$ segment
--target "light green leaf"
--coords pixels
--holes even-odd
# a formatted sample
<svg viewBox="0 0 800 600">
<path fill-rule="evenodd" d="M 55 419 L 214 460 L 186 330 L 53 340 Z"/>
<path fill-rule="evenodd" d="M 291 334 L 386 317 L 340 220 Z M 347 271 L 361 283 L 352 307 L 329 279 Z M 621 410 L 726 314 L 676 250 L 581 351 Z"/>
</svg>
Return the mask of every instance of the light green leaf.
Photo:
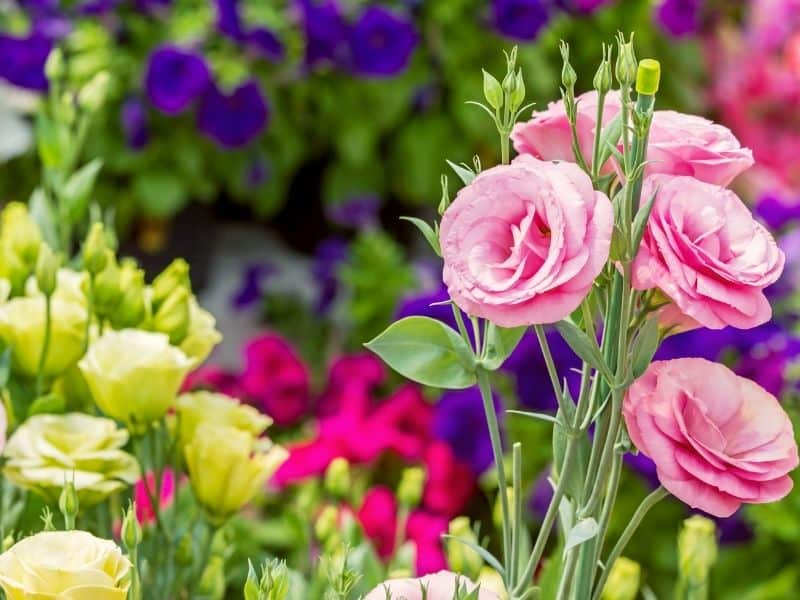
<svg viewBox="0 0 800 600">
<path fill-rule="evenodd" d="M 638 252 L 653 206 L 655 200 L 659 189 L 656 189 L 646 203 L 636 212 L 633 223 L 632 256 L 635 257 Z"/>
<path fill-rule="evenodd" d="M 602 374 L 610 382 L 614 379 L 605 362 L 596 341 L 592 340 L 585 332 L 580 329 L 570 320 L 562 320 L 555 324 L 556 329 L 574 352 L 585 362 Z"/>
<path fill-rule="evenodd" d="M 486 357 L 482 362 L 482 366 L 488 370 L 494 370 L 499 369 L 516 347 L 527 330 L 527 327 L 507 328 L 503 328 L 490 323 L 488 328 L 487 347 L 487 353 Z"/>
<path fill-rule="evenodd" d="M 409 222 L 417 227 L 426 239 L 436 254 L 441 257 L 441 252 L 438 234 L 428 223 L 421 219 L 413 217 L 403 216 L 399 218 Z"/>
<path fill-rule="evenodd" d="M 53 214 L 52 208 L 42 188 L 38 187 L 32 191 L 29 201 L 29 211 L 31 216 L 40 228 L 44 239 L 51 248 L 55 249 L 59 248 L 58 234 L 56 228 L 56 220 Z"/>
<path fill-rule="evenodd" d="M 648 318 L 632 344 L 632 372 L 633 378 L 637 378 L 642 375 L 649 365 L 658 347 L 660 340 L 658 326 L 658 319 L 656 315 L 653 315 Z"/>
<path fill-rule="evenodd" d="M 63 213 L 72 225 L 80 222 L 84 217 L 87 211 L 90 196 L 97 177 L 103 164 L 101 160 L 95 159 L 88 163 L 71 175 L 59 193 L 59 197 L 63 204 Z"/>
<path fill-rule="evenodd" d="M 600 147 L 599 164 L 603 165 L 612 154 L 612 150 L 616 150 L 616 146 L 621 136 L 622 130 L 622 115 L 621 111 L 617 116 L 613 118 L 603 130 L 600 139 Z"/>
<path fill-rule="evenodd" d="M 579 520 L 570 531 L 568 535 L 564 549 L 564 554 L 573 548 L 591 539 L 596 536 L 599 530 L 598 524 L 594 518 L 587 518 Z"/>
<path fill-rule="evenodd" d="M 477 175 L 473 171 L 464 165 L 458 165 L 447 159 L 447 164 L 449 165 L 462 181 L 465 185 L 469 185 L 474 179 Z"/>
<path fill-rule="evenodd" d="M 402 375 L 416 382 L 429 386 L 448 389 L 463 389 L 476 384 L 476 361 L 471 350 L 465 341 L 451 328 L 440 321 L 426 317 L 415 316 L 405 318 L 390 325 L 384 332 L 366 344 L 367 348 L 382 358 L 389 366 Z"/>
<path fill-rule="evenodd" d="M 496 570 L 502 577 L 504 570 L 499 561 L 485 548 L 477 544 L 470 540 L 448 534 L 444 534 L 441 536 L 445 539 L 454 541 L 464 545 L 474 551 L 482 557 L 486 563 Z"/>
</svg>

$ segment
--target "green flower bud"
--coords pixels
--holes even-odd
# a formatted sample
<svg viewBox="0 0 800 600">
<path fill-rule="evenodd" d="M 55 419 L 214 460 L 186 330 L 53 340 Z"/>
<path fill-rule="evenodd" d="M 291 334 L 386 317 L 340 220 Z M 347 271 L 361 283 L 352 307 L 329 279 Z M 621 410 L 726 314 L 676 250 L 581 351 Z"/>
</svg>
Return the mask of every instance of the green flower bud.
<svg viewBox="0 0 800 600">
<path fill-rule="evenodd" d="M 140 525 L 136 516 L 135 504 L 131 502 L 123 518 L 121 533 L 121 539 L 127 550 L 130 552 L 134 551 L 142 541 L 142 530 Z"/>
<path fill-rule="evenodd" d="M 154 316 L 153 321 L 153 330 L 169 335 L 170 343 L 177 346 L 181 343 L 188 333 L 190 322 L 190 292 L 185 288 L 177 288 L 172 293 L 161 305 Z"/>
<path fill-rule="evenodd" d="M 248 559 L 248 575 L 243 590 L 244 600 L 264 600 L 261 591 L 258 578 L 251 561 Z"/>
<path fill-rule="evenodd" d="M 560 47 L 560 51 L 563 63 L 562 72 L 562 84 L 565 89 L 569 91 L 573 91 L 577 79 L 577 75 L 569 60 L 569 45 L 565 42 L 561 40 Z"/>
<path fill-rule="evenodd" d="M 40 247 L 37 260 L 35 272 L 37 287 L 45 296 L 52 296 L 57 286 L 57 274 L 60 264 L 59 258 L 51 249 L 47 244 L 43 242 Z"/>
<path fill-rule="evenodd" d="M 64 73 L 64 59 L 62 50 L 56 46 L 48 55 L 45 65 L 45 73 L 48 80 L 53 81 L 60 79 Z"/>
<path fill-rule="evenodd" d="M 349 494 L 351 487 L 351 480 L 349 463 L 344 457 L 337 457 L 331 462 L 326 470 L 324 482 L 326 491 L 330 494 L 338 498 L 344 498 Z"/>
<path fill-rule="evenodd" d="M 696 515 L 685 520 L 678 536 L 678 546 L 679 572 L 682 580 L 688 582 L 690 586 L 697 586 L 702 585 L 707 581 L 710 572 L 717 558 L 716 526 L 712 520 Z"/>
<path fill-rule="evenodd" d="M 611 88 L 612 82 L 611 63 L 610 65 L 611 50 L 610 46 L 603 45 L 603 58 L 597 70 L 593 80 L 594 88 L 602 95 L 607 94 Z"/>
<path fill-rule="evenodd" d="M 418 505 L 421 500 L 426 477 L 424 469 L 417 467 L 410 467 L 403 470 L 397 491 L 397 497 L 400 504 L 406 507 L 414 507 Z"/>
<path fill-rule="evenodd" d="M 259 579 L 251 563 L 249 563 L 248 576 L 244 589 L 245 600 L 286 600 L 289 590 L 289 571 L 284 561 L 273 559 L 263 564 L 261 578 Z"/>
<path fill-rule="evenodd" d="M 109 73 L 106 71 L 101 71 L 97 73 L 82 87 L 78 93 L 78 103 L 80 107 L 87 111 L 94 112 L 98 110 L 105 102 L 110 84 L 111 80 Z"/>
<path fill-rule="evenodd" d="M 129 262 L 124 262 L 119 272 L 119 283 L 122 295 L 114 311 L 109 315 L 113 326 L 118 329 L 133 327 L 140 325 L 144 319 L 146 310 L 145 295 L 144 272 Z"/>
<path fill-rule="evenodd" d="M 331 537 L 338 529 L 338 523 L 339 511 L 334 505 L 327 505 L 320 512 L 314 524 L 314 529 L 315 535 L 320 541 L 324 541 Z"/>
<path fill-rule="evenodd" d="M 198 593 L 211 600 L 220 600 L 224 597 L 225 587 L 224 562 L 221 556 L 214 555 L 210 559 L 201 576 L 198 588 Z"/>
<path fill-rule="evenodd" d="M 176 288 L 183 287 L 191 290 L 191 283 L 189 277 L 189 265 L 184 259 L 179 258 L 172 261 L 155 279 L 152 284 L 152 302 L 154 309 L 157 309 L 172 293 Z"/>
<path fill-rule="evenodd" d="M 449 566 L 452 571 L 465 574 L 472 579 L 477 579 L 483 565 L 483 560 L 479 554 L 460 541 L 448 538 L 446 552 Z M 449 535 L 478 545 L 479 541 L 470 524 L 469 517 L 461 516 L 452 520 L 449 524 L 448 531 Z"/>
<path fill-rule="evenodd" d="M 514 90 L 511 95 L 510 100 L 510 109 L 513 113 L 521 106 L 525 98 L 526 90 L 524 80 L 521 69 L 517 71 Z"/>
<path fill-rule="evenodd" d="M 176 551 L 176 561 L 178 565 L 185 567 L 192 565 L 194 561 L 194 543 L 191 533 L 186 533 L 179 541 Z"/>
<path fill-rule="evenodd" d="M 640 585 L 641 569 L 639 564 L 631 560 L 624 557 L 619 557 L 614 563 L 601 596 L 601 600 L 634 600 L 637 598 Z"/>
<path fill-rule="evenodd" d="M 497 495 L 493 509 L 493 521 L 495 525 L 498 529 L 502 528 L 503 519 L 502 514 L 502 510 L 501 497 L 498 490 L 498 495 Z M 509 486 L 506 490 L 507 497 L 509 506 L 513 506 L 513 489 Z"/>
<path fill-rule="evenodd" d="M 95 221 L 92 225 L 84 242 L 82 253 L 84 268 L 93 276 L 98 274 L 105 268 L 107 261 L 107 256 L 106 252 L 107 248 L 106 238 L 103 224 Z"/>
<path fill-rule="evenodd" d="M 0 240 L 5 255 L 4 260 L 15 260 L 21 263 L 20 268 L 27 268 L 29 273 L 35 267 L 40 246 L 42 242 L 42 236 L 38 226 L 29 213 L 26 205 L 18 202 L 11 202 L 3 209 L 1 219 L 2 223 L 0 227 L 2 234 Z"/>
<path fill-rule="evenodd" d="M 2 541 L 2 552 L 4 553 L 12 547 L 15 543 L 14 535 L 9 533 Z"/>
<path fill-rule="evenodd" d="M 630 38 L 626 43 L 624 35 L 620 33 L 617 38 L 618 46 L 618 54 L 616 64 L 615 73 L 618 81 L 624 85 L 631 85 L 636 78 L 638 63 L 635 53 L 633 42 L 633 33 Z"/>
<path fill-rule="evenodd" d="M 485 97 L 490 106 L 496 110 L 498 110 L 502 107 L 503 99 L 503 91 L 500 83 L 496 78 L 483 69 L 483 89 Z"/>
<path fill-rule="evenodd" d="M 75 519 L 78 513 L 79 507 L 79 502 L 77 492 L 73 481 L 67 481 L 62 488 L 59 498 L 59 509 L 64 517 L 68 530 L 74 529 Z"/>
<path fill-rule="evenodd" d="M 120 270 L 117 264 L 114 254 L 110 249 L 105 252 L 107 257 L 105 269 L 96 276 L 94 292 L 95 294 L 95 307 L 97 312 L 104 316 L 110 315 L 116 308 L 123 296 L 123 290 L 120 278 Z"/>
<path fill-rule="evenodd" d="M 636 89 L 637 93 L 647 95 L 655 95 L 659 89 L 660 77 L 660 64 L 657 60 L 651 59 L 644 59 L 639 62 L 636 79 Z"/>
</svg>

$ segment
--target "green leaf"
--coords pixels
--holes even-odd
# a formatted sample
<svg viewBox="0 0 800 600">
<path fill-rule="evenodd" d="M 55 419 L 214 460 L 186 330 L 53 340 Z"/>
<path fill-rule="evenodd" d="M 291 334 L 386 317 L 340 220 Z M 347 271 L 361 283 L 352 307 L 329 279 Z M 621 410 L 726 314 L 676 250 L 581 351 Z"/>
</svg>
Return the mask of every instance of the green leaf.
<svg viewBox="0 0 800 600">
<path fill-rule="evenodd" d="M 58 235 L 55 223 L 56 223 L 52 208 L 43 190 L 38 186 L 32 193 L 29 199 L 29 213 L 39 227 L 44 239 L 51 248 L 56 249 L 59 247 Z"/>
<path fill-rule="evenodd" d="M 632 374 L 634 379 L 640 377 L 650 364 L 659 344 L 660 338 L 659 339 L 658 319 L 656 315 L 651 315 L 647 320 L 635 339 L 632 345 Z"/>
<path fill-rule="evenodd" d="M 497 110 L 503 105 L 503 91 L 500 82 L 493 76 L 483 69 L 483 89 L 485 98 L 491 107 Z"/>
<path fill-rule="evenodd" d="M 0 389 L 4 389 L 8 385 L 11 369 L 11 361 L 12 351 L 11 346 L 7 346 L 0 355 Z"/>
<path fill-rule="evenodd" d="M 473 353 L 465 341 L 452 329 L 440 321 L 426 317 L 415 316 L 405 318 L 392 324 L 382 333 L 366 344 L 367 348 L 382 358 L 389 366 L 402 375 L 424 385 L 448 389 L 463 389 L 476 384 L 476 363 Z"/>
<path fill-rule="evenodd" d="M 473 181 L 477 174 L 464 165 L 458 165 L 449 160 L 446 160 L 447 164 L 449 165 L 462 181 L 465 185 L 469 185 Z"/>
<path fill-rule="evenodd" d="M 616 146 L 621 136 L 622 130 L 622 115 L 621 111 L 617 116 L 613 118 L 603 130 L 600 139 L 600 145 L 599 164 L 603 165 L 612 154 L 612 150 L 616 150 Z"/>
<path fill-rule="evenodd" d="M 71 224 L 79 223 L 85 216 L 88 208 L 89 199 L 97 177 L 103 164 L 101 160 L 94 159 L 72 174 L 58 194 L 63 204 L 64 213 Z"/>
<path fill-rule="evenodd" d="M 546 413 L 530 411 L 512 410 L 507 410 L 506 413 L 541 420 L 555 424 L 560 425 L 561 423 L 557 417 Z"/>
<path fill-rule="evenodd" d="M 568 534 L 564 549 L 565 554 L 573 548 L 578 546 L 595 537 L 599 530 L 598 524 L 594 518 L 586 518 L 579 521 L 574 526 Z"/>
<path fill-rule="evenodd" d="M 632 232 L 633 236 L 632 241 L 632 256 L 635 257 L 638 253 L 642 238 L 653 207 L 654 202 L 658 192 L 657 188 L 645 204 L 646 205 L 640 207 L 634 218 Z"/>
<path fill-rule="evenodd" d="M 462 544 L 474 551 L 482 557 L 484 561 L 497 571 L 502 577 L 504 570 L 499 561 L 485 548 L 470 540 L 447 534 L 443 534 L 442 537 Z"/>
<path fill-rule="evenodd" d="M 576 408 L 567 386 L 563 386 L 565 400 L 562 404 L 570 414 L 564 414 L 560 409 L 556 416 L 556 421 L 553 431 L 552 443 L 553 451 L 553 475 L 557 478 L 566 477 L 566 490 L 569 497 L 581 501 L 584 491 L 583 487 L 584 481 L 583 475 L 586 471 L 589 459 L 590 449 L 589 438 L 585 435 L 581 435 L 572 442 L 576 445 L 572 466 L 569 472 L 563 473 L 563 465 L 565 458 L 567 444 L 569 440 L 568 425 L 574 422 Z"/>
<path fill-rule="evenodd" d="M 430 245 L 436 254 L 441 257 L 442 256 L 440 246 L 438 234 L 428 223 L 421 219 L 413 217 L 403 216 L 399 219 L 410 222 L 418 228 Z"/>
<path fill-rule="evenodd" d="M 487 336 L 487 353 L 486 358 L 482 360 L 482 366 L 488 370 L 494 370 L 499 369 L 516 347 L 527 330 L 525 326 L 514 328 L 503 328 L 490 323 Z"/>
<path fill-rule="evenodd" d="M 65 400 L 62 396 L 55 394 L 46 394 L 35 399 L 28 409 L 27 413 L 28 417 L 39 414 L 60 414 L 65 412 L 66 408 Z"/>
<path fill-rule="evenodd" d="M 140 174 L 134 179 L 133 190 L 138 199 L 140 207 L 147 217 L 166 219 L 172 217 L 182 209 L 187 201 L 187 191 L 182 182 L 177 176 L 165 169 L 148 171 Z"/>
<path fill-rule="evenodd" d="M 37 115 L 36 124 L 36 137 L 38 152 L 41 160 L 47 169 L 57 169 L 63 166 L 66 159 L 71 142 L 71 137 L 67 127 L 59 124 L 54 121 L 41 109 Z"/>
<path fill-rule="evenodd" d="M 605 362 L 596 341 L 594 341 L 583 331 L 576 326 L 572 321 L 566 320 L 562 320 L 555 324 L 557 330 L 570 347 L 581 359 L 599 372 L 610 382 L 613 380 L 613 376 Z"/>
</svg>

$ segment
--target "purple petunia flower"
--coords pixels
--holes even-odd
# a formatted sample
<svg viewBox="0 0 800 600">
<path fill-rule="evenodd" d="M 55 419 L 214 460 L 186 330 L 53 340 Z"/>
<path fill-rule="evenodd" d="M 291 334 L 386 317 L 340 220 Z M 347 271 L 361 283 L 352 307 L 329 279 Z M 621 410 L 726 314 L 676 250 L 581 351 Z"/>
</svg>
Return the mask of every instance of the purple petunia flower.
<svg viewBox="0 0 800 600">
<path fill-rule="evenodd" d="M 122 0 L 85 0 L 77 6 L 78 13 L 82 15 L 99 16 L 103 16 L 115 10 L 120 4 Z"/>
<path fill-rule="evenodd" d="M 139 150 L 143 148 L 148 144 L 150 137 L 148 117 L 146 108 L 144 104 L 139 98 L 131 97 L 124 102 L 121 108 L 120 115 L 120 119 L 125 138 L 128 146 L 135 150 Z"/>
<path fill-rule="evenodd" d="M 366 9 L 351 29 L 349 39 L 352 67 L 355 72 L 368 77 L 386 77 L 393 76 L 405 69 L 418 40 L 416 30 L 411 22 L 382 7 L 373 6 Z"/>
<path fill-rule="evenodd" d="M 262 27 L 258 27 L 251 30 L 247 35 L 247 40 L 248 46 L 252 48 L 261 56 L 269 60 L 277 62 L 283 59 L 285 55 L 285 49 L 283 43 L 273 32 L 266 28 Z"/>
<path fill-rule="evenodd" d="M 335 224 L 342 226 L 360 229 L 371 227 L 377 224 L 378 220 L 378 214 L 380 207 L 380 200 L 376 196 L 368 195 L 351 198 L 345 201 L 332 203 L 327 206 L 326 213 L 327 217 Z"/>
<path fill-rule="evenodd" d="M 556 0 L 555 5 L 561 9 L 568 12 L 580 15 L 588 15 L 601 8 L 605 5 L 610 3 L 610 0 Z"/>
<path fill-rule="evenodd" d="M 269 111 L 267 103 L 258 85 L 253 79 L 237 87 L 232 93 L 226 94 L 213 84 L 208 87 L 201 100 L 197 118 L 199 130 L 225 148 L 238 148 L 246 145 L 264 131 L 269 119 Z"/>
<path fill-rule="evenodd" d="M 702 7 L 702 0 L 663 0 L 656 10 L 656 17 L 659 24 L 666 32 L 675 37 L 681 37 L 693 34 L 699 30 L 700 26 L 700 15 Z"/>
<path fill-rule="evenodd" d="M 269 180 L 271 173 L 270 164 L 263 156 L 255 155 L 247 164 L 244 171 L 243 184 L 249 189 L 253 189 L 257 188 L 265 183 Z"/>
<path fill-rule="evenodd" d="M 248 308 L 254 304 L 260 302 L 264 296 L 264 282 L 277 271 L 272 265 L 265 263 L 254 263 L 246 266 L 240 286 L 234 294 L 232 300 L 232 304 L 236 310 L 240 310 Z"/>
<path fill-rule="evenodd" d="M 434 437 L 446 442 L 452 449 L 457 458 L 470 465 L 475 474 L 479 475 L 492 465 L 493 457 L 490 438 L 480 392 L 477 387 L 444 392 L 435 407 L 432 429 Z M 501 419 L 502 413 L 498 400 L 494 398 L 495 411 Z"/>
<path fill-rule="evenodd" d="M 214 4 L 216 9 L 216 27 L 219 33 L 236 41 L 241 42 L 245 40 L 245 29 L 242 23 L 238 10 L 238 0 L 214 0 Z"/>
<path fill-rule="evenodd" d="M 514 40 L 525 42 L 535 40 L 549 21 L 550 17 L 548 6 L 543 0 L 493 0 L 492 7 L 492 22 L 497 31 L 503 35 Z"/>
<path fill-rule="evenodd" d="M 50 39 L 38 33 L 34 33 L 26 37 L 17 37 L 5 34 L 0 34 L 0 77 L 17 86 L 36 91 L 47 91 L 48 83 L 44 70 L 44 65 L 53 45 Z"/>
<path fill-rule="evenodd" d="M 761 198 L 755 206 L 755 212 L 770 229 L 777 230 L 781 229 L 785 226 L 800 220 L 800 204 L 797 200 L 793 201 L 788 201 L 782 197 L 772 194 L 768 194 Z"/>
<path fill-rule="evenodd" d="M 180 113 L 205 92 L 209 86 L 210 80 L 209 70 L 202 56 L 195 52 L 170 45 L 158 47 L 150 56 L 145 79 L 145 87 L 149 100 L 158 110 L 171 115 Z"/>
<path fill-rule="evenodd" d="M 305 63 L 307 67 L 313 67 L 321 63 L 344 64 L 346 51 L 345 45 L 347 40 L 348 29 L 336 0 L 298 0 L 305 37 Z"/>
<path fill-rule="evenodd" d="M 338 289 L 338 281 L 337 272 L 339 267 L 346 258 L 348 249 L 347 244 L 344 240 L 337 238 L 329 238 L 324 240 L 315 248 L 311 270 L 318 285 L 318 293 L 315 311 L 320 314 L 325 314 L 330 308 L 336 296 Z"/>
<path fill-rule="evenodd" d="M 216 28 L 223 35 L 240 44 L 244 44 L 253 49 L 261 56 L 270 60 L 275 61 L 283 59 L 285 53 L 283 44 L 273 32 L 264 27 L 255 27 L 249 30 L 242 21 L 239 11 L 239 0 L 215 0 L 216 14 Z"/>
</svg>

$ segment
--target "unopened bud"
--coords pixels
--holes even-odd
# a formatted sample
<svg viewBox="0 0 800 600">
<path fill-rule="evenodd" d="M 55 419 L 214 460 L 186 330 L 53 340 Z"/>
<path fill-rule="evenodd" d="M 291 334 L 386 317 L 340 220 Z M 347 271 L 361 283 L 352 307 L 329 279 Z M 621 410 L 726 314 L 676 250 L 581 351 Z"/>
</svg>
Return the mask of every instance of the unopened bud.
<svg viewBox="0 0 800 600">
<path fill-rule="evenodd" d="M 327 540 L 331 535 L 337 531 L 339 512 L 335 506 L 327 505 L 322 509 L 317 518 L 314 525 L 314 531 L 317 538 L 321 541 Z"/>
<path fill-rule="evenodd" d="M 168 334 L 171 344 L 178 345 L 184 340 L 189 330 L 190 322 L 190 292 L 185 288 L 177 288 L 172 293 L 161 305 L 156 312 L 153 319 L 153 330 Z"/>
<path fill-rule="evenodd" d="M 659 88 L 660 78 L 660 64 L 657 60 L 651 59 L 644 59 L 639 62 L 636 80 L 636 89 L 637 93 L 651 96 L 656 94 Z"/>
<path fill-rule="evenodd" d="M 682 579 L 686 580 L 691 585 L 702 585 L 708 578 L 710 572 L 717 558 L 716 526 L 712 520 L 696 515 L 685 520 L 678 536 L 678 548 L 679 570 Z"/>
<path fill-rule="evenodd" d="M 612 568 L 601 596 L 602 600 L 634 600 L 637 598 L 640 585 L 641 569 L 639 564 L 631 560 L 624 557 L 619 557 L 611 567 Z"/>
<path fill-rule="evenodd" d="M 75 521 L 79 508 L 79 502 L 76 490 L 73 481 L 67 481 L 62 488 L 59 498 L 59 509 L 64 517 L 68 529 L 73 529 Z"/>
<path fill-rule="evenodd" d="M 47 244 L 43 242 L 40 247 L 37 259 L 35 273 L 37 288 L 46 296 L 51 296 L 55 291 L 57 284 L 57 274 L 60 263 L 59 257 L 55 254 Z"/>
<path fill-rule="evenodd" d="M 510 96 L 510 109 L 513 113 L 521 106 L 525 98 L 526 90 L 524 80 L 521 69 L 517 71 L 514 89 Z"/>
<path fill-rule="evenodd" d="M 110 316 L 113 327 L 120 329 L 138 326 L 144 320 L 146 307 L 145 302 L 145 294 L 144 273 L 133 264 L 123 262 L 119 277 L 122 294 L 114 312 Z"/>
<path fill-rule="evenodd" d="M 210 559 L 202 573 L 198 587 L 198 593 L 211 600 L 220 600 L 224 597 L 225 587 L 224 562 L 221 556 L 213 555 Z"/>
<path fill-rule="evenodd" d="M 424 470 L 419 467 L 409 467 L 403 470 L 397 491 L 397 497 L 400 504 L 406 507 L 414 507 L 418 505 L 422 497 L 426 475 Z"/>
<path fill-rule="evenodd" d="M 191 533 L 186 533 L 179 541 L 176 551 L 176 561 L 178 565 L 186 567 L 192 565 L 194 561 L 194 542 Z"/>
<path fill-rule="evenodd" d="M 500 82 L 492 75 L 483 69 L 483 85 L 484 97 L 493 109 L 498 110 L 502 107 L 503 97 L 503 91 Z"/>
<path fill-rule="evenodd" d="M 155 279 L 152 284 L 152 301 L 154 308 L 158 308 L 172 293 L 176 288 L 183 287 L 190 289 L 189 268 L 188 263 L 183 259 L 179 258 L 172 261 Z"/>
<path fill-rule="evenodd" d="M 617 38 L 618 44 L 618 53 L 615 71 L 617 79 L 622 85 L 631 85 L 636 78 L 638 64 L 633 43 L 633 33 L 627 42 L 624 36 L 620 33 Z"/>
<path fill-rule="evenodd" d="M 120 274 L 120 270 L 117 264 L 114 254 L 111 250 L 106 250 L 107 259 L 105 268 L 97 276 L 95 280 L 95 300 L 97 312 L 105 316 L 109 315 L 117 306 L 123 295 L 123 289 L 121 285 Z"/>
<path fill-rule="evenodd" d="M 135 503 L 131 502 L 123 518 L 121 533 L 121 539 L 126 548 L 129 552 L 133 551 L 142 542 L 142 530 L 136 515 L 136 510 Z"/>
<path fill-rule="evenodd" d="M 53 81 L 60 79 L 64 73 L 64 59 L 62 50 L 57 47 L 51 50 L 45 63 L 45 73 L 48 80 Z"/>
<path fill-rule="evenodd" d="M 450 569 L 459 573 L 463 573 L 473 579 L 477 578 L 483 565 L 483 560 L 478 553 L 459 540 L 478 545 L 479 541 L 470 524 L 469 517 L 461 516 L 449 521 L 448 534 L 457 539 L 447 539 L 447 558 Z"/>
<path fill-rule="evenodd" d="M 84 268 L 93 276 L 97 275 L 105 268 L 107 261 L 107 245 L 104 227 L 100 222 L 93 223 L 85 240 L 83 247 L 82 255 Z"/>
<path fill-rule="evenodd" d="M 560 51 L 563 63 L 562 72 L 562 84 L 566 91 L 573 91 L 577 79 L 577 75 L 569 60 L 569 46 L 566 42 L 562 41 L 560 45 Z"/>
<path fill-rule="evenodd" d="M 14 535 L 9 533 L 2 541 L 2 552 L 4 553 L 12 547 L 15 543 Z"/>
<path fill-rule="evenodd" d="M 502 526 L 503 521 L 502 506 L 502 501 L 499 490 L 495 502 L 493 509 L 493 522 L 499 530 Z M 511 487 L 507 487 L 506 491 L 507 499 L 509 506 L 513 506 L 513 490 Z"/>
<path fill-rule="evenodd" d="M 106 71 L 100 71 L 93 76 L 81 89 L 78 93 L 78 104 L 85 110 L 93 112 L 98 110 L 105 102 L 110 84 L 110 74 Z"/>
<path fill-rule="evenodd" d="M 606 95 L 611 88 L 612 82 L 612 73 L 610 61 L 611 53 L 611 47 L 604 45 L 603 48 L 603 58 L 597 70 L 593 80 L 594 87 L 600 95 Z"/>
<path fill-rule="evenodd" d="M 40 246 L 42 242 L 42 235 L 36 223 L 29 213 L 26 205 L 19 202 L 11 202 L 2 210 L 2 226 L 3 246 L 7 248 L 13 256 L 5 259 L 16 259 L 20 262 L 22 267 L 32 270 L 35 266 Z"/>
<path fill-rule="evenodd" d="M 350 466 L 348 461 L 342 457 L 337 457 L 331 462 L 326 470 L 324 481 L 326 491 L 337 498 L 341 498 L 345 497 L 349 494 L 351 486 Z"/>
</svg>

